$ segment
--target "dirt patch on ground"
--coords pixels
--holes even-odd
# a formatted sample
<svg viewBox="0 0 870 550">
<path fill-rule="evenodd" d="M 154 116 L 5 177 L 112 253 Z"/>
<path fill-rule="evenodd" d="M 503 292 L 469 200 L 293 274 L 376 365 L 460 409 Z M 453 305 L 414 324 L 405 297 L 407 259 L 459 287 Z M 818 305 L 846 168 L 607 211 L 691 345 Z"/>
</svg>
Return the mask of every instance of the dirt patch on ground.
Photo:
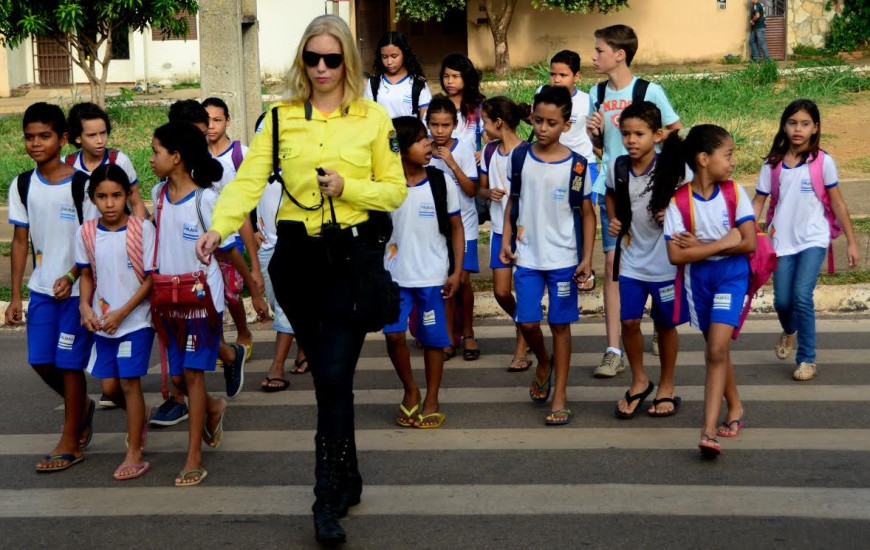
<svg viewBox="0 0 870 550">
<path fill-rule="evenodd" d="M 821 117 L 822 121 L 822 146 L 836 159 L 841 179 L 870 179 L 870 159 L 867 152 L 867 136 L 868 114 L 870 110 L 870 90 L 857 94 L 857 99 L 848 105 L 841 105 L 822 109 Z"/>
</svg>

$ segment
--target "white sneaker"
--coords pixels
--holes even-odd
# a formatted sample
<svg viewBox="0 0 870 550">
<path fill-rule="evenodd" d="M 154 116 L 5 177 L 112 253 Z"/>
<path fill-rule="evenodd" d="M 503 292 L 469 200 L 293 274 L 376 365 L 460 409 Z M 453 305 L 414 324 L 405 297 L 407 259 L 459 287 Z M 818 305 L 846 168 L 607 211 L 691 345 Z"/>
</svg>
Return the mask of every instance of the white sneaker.
<svg viewBox="0 0 870 550">
<path fill-rule="evenodd" d="M 625 368 L 624 359 L 624 354 L 619 355 L 612 351 L 605 352 L 599 365 L 593 370 L 593 376 L 600 378 L 608 378 L 613 377 L 623 372 Z"/>
<path fill-rule="evenodd" d="M 811 363 L 801 362 L 793 374 L 793 379 L 797 381 L 805 381 L 810 380 L 816 377 L 817 373 L 817 367 L 815 363 Z"/>
</svg>

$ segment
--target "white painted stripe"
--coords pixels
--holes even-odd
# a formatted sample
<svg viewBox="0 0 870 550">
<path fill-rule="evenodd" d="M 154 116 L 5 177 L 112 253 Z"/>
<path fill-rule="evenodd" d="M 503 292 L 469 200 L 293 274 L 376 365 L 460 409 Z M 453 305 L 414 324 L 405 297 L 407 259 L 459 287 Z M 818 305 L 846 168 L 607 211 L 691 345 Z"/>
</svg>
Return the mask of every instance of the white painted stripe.
<svg viewBox="0 0 870 550">
<path fill-rule="evenodd" d="M 357 430 L 356 435 L 357 448 L 364 451 L 505 450 L 574 450 L 587 449 L 692 450 L 699 440 L 699 430 L 695 428 L 574 428 L 555 431 L 545 427 L 526 429 L 451 429 L 449 411 L 446 427 L 436 430 L 394 429 L 372 430 Z M 870 451 L 870 429 L 812 429 L 754 428 L 750 426 L 734 439 L 723 439 L 719 441 L 725 450 L 767 450 Z M 216 451 L 203 446 L 203 452 L 308 452 L 313 450 L 315 432 L 311 430 L 288 430 L 284 431 L 226 431 L 221 448 Z M 0 436 L 0 456 L 19 455 L 43 455 L 57 443 L 57 434 L 13 434 Z M 188 432 L 184 430 L 158 432 L 152 429 L 148 436 L 147 453 L 184 453 L 188 444 Z M 85 454 L 124 454 L 124 433 L 97 433 Z M 227 427 L 232 428 L 232 417 L 230 413 L 227 417 Z M 583 418 L 575 418 L 574 424 L 582 423 Z M 387 425 L 392 420 L 385 417 L 384 421 Z"/>
<path fill-rule="evenodd" d="M 866 402 L 870 391 L 870 385 L 813 385 L 799 384 L 789 381 L 779 385 L 739 385 L 741 399 L 746 402 Z M 527 384 L 531 379 L 528 374 L 521 387 L 490 387 L 470 388 L 442 387 L 439 392 L 440 404 L 475 403 L 529 403 Z M 256 390 L 243 392 L 229 403 L 232 407 L 315 406 L 316 402 L 313 390 L 296 390 L 291 390 L 269 394 Z M 568 386 L 568 405 L 585 402 L 617 402 L 622 396 L 630 383 L 627 377 L 623 386 Z M 403 394 L 397 381 L 394 389 L 354 389 L 355 405 L 397 405 L 401 401 Z M 699 402 L 704 400 L 704 386 L 681 386 L 677 385 L 676 393 L 685 402 Z M 160 393 L 145 393 L 145 402 L 151 406 L 158 406 L 164 401 Z M 54 410 L 62 410 L 63 406 L 59 404 Z M 90 397 L 96 400 L 99 396 L 95 394 Z M 221 392 L 216 392 L 216 396 L 221 396 Z"/>
<path fill-rule="evenodd" d="M 777 517 L 870 521 L 870 489 L 626 484 L 585 485 L 369 485 L 365 487 L 362 503 L 352 509 L 351 516 L 419 516 L 577 515 L 632 514 L 651 516 L 750 517 Z M 200 516 L 226 515 L 241 516 L 281 515 L 288 516 L 308 516 L 313 498 L 310 486 L 212 487 L 207 478 L 203 486 L 184 491 L 169 487 L 0 490 L 0 518 L 95 517 L 118 517 L 139 515 Z"/>
</svg>

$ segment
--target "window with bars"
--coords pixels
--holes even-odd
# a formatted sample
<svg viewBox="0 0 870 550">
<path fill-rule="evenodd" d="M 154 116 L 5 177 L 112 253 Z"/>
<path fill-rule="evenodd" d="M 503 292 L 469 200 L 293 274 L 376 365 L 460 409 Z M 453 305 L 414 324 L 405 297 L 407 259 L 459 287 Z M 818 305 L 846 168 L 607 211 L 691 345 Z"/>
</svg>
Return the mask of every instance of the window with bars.
<svg viewBox="0 0 870 550">
<path fill-rule="evenodd" d="M 196 16 L 188 15 L 183 15 L 179 17 L 186 17 L 188 24 L 188 34 L 184 37 L 173 37 L 165 36 L 163 32 L 156 28 L 152 28 L 152 40 L 156 41 L 165 40 L 197 40 L 197 21 Z"/>
<path fill-rule="evenodd" d="M 127 26 L 123 26 L 114 31 L 112 39 L 112 53 L 113 59 L 120 60 L 130 60 L 129 28 Z"/>
<path fill-rule="evenodd" d="M 765 16 L 780 16 L 785 15 L 786 7 L 786 0 L 763 0 L 763 4 L 765 11 Z"/>
</svg>

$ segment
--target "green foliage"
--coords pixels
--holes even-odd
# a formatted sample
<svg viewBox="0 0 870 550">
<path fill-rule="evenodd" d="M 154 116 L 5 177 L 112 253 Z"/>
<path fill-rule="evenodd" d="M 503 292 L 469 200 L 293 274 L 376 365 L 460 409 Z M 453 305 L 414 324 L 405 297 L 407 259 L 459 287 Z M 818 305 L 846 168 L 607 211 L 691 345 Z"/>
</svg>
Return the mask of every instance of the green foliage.
<svg viewBox="0 0 870 550">
<path fill-rule="evenodd" d="M 8 302 L 11 301 L 11 286 L 0 286 L 0 301 Z M 25 285 L 21 285 L 21 296 L 22 300 L 28 300 L 30 296 L 30 291 Z"/>
<path fill-rule="evenodd" d="M 843 0 L 842 13 L 834 15 L 829 33 L 826 39 L 826 49 L 836 52 L 852 51 L 867 45 L 870 40 L 870 3 L 865 0 Z M 826 9 L 830 11 L 833 7 L 832 2 L 828 2 Z"/>
<path fill-rule="evenodd" d="M 404 16 L 411 20 L 420 21 L 432 20 L 432 19 L 440 21 L 449 10 L 454 9 L 461 9 L 465 8 L 466 0 L 396 0 L 396 10 L 397 16 Z"/>
<path fill-rule="evenodd" d="M 558 9 L 568 13 L 590 13 L 596 10 L 602 13 L 607 13 L 618 10 L 624 7 L 628 7 L 628 0 L 531 0 L 532 5 L 537 9 Z"/>
<path fill-rule="evenodd" d="M 833 58 L 836 56 L 836 52 L 825 48 L 817 48 L 810 46 L 801 44 L 794 46 L 792 57 L 813 58 Z"/>
</svg>

